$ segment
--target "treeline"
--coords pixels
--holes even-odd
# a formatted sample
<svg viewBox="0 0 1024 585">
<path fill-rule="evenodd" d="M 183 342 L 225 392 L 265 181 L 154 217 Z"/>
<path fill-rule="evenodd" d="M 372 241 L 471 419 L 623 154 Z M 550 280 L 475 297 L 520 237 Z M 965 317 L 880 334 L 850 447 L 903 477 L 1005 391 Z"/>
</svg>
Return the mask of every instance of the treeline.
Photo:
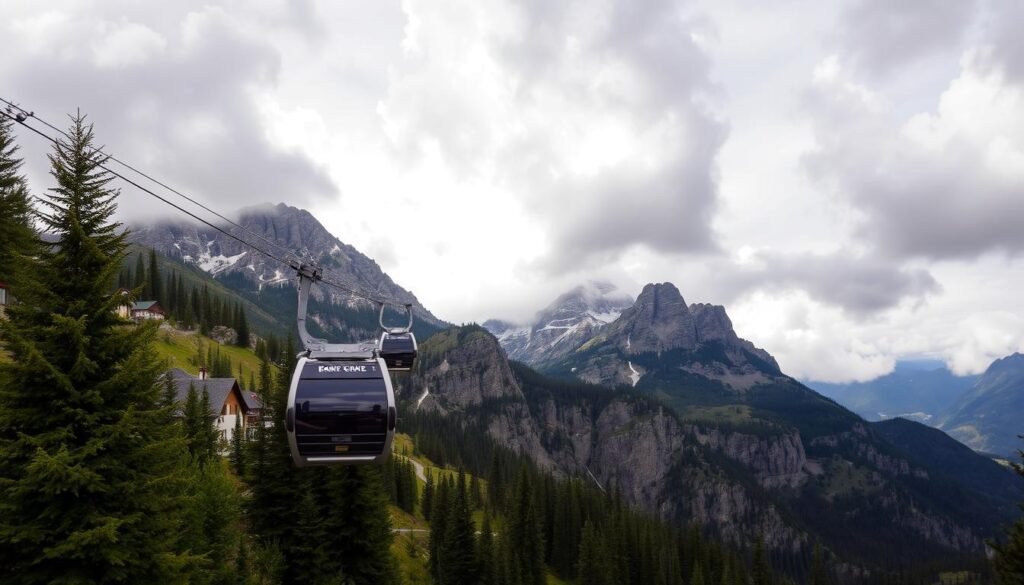
<svg viewBox="0 0 1024 585">
<path fill-rule="evenodd" d="M 459 467 L 485 479 L 486 490 L 473 480 L 466 480 L 463 473 L 436 481 L 430 476 L 420 506 L 431 525 L 430 570 L 437 584 L 482 583 L 496 585 L 544 584 L 546 570 L 578 583 L 616 585 L 665 584 L 763 585 L 788 582 L 772 571 L 762 545 L 744 555 L 707 538 L 697 527 L 676 527 L 629 507 L 613 487 L 605 490 L 582 478 L 557 479 L 539 470 L 528 460 L 491 440 L 484 429 L 472 424 L 460 424 L 445 416 L 412 412 L 402 418 L 403 430 L 414 435 L 417 449 L 436 462 Z M 469 519 L 477 511 L 484 518 L 478 531 Z M 826 583 L 824 567 L 817 571 L 818 583 Z"/>
<path fill-rule="evenodd" d="M 202 335 L 209 335 L 213 328 L 221 326 L 233 329 L 236 334 L 235 345 L 242 347 L 252 347 L 260 358 L 266 357 L 272 364 L 281 359 L 282 339 L 271 333 L 262 338 L 252 334 L 247 313 L 243 304 L 212 291 L 206 283 L 201 286 L 194 285 L 179 271 L 162 267 L 155 250 L 149 250 L 148 254 L 141 252 L 135 254 L 134 270 L 130 266 L 131 262 L 126 258 L 117 277 L 117 289 L 136 290 L 140 299 L 158 301 L 165 313 L 166 318 L 182 329 L 197 329 Z M 208 364 L 215 364 L 211 359 Z"/>
<path fill-rule="evenodd" d="M 201 334 L 208 335 L 215 326 L 224 326 L 233 329 L 236 334 L 235 344 L 241 347 L 250 347 L 250 329 L 243 303 L 231 301 L 211 292 L 207 284 L 200 287 L 193 285 L 186 286 L 186 280 L 178 271 L 170 270 L 165 285 L 155 251 L 150 249 L 148 265 L 143 261 L 143 252 L 137 253 L 134 271 L 125 264 L 118 276 L 118 289 L 137 290 L 141 300 L 157 300 L 167 317 L 183 328 L 190 329 L 197 327 Z"/>
</svg>

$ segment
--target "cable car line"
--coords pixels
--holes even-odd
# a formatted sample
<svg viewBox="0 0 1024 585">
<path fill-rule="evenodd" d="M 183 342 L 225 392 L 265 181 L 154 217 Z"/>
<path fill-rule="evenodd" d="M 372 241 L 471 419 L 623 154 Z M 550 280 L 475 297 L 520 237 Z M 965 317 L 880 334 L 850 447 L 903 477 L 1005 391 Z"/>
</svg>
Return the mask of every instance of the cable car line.
<svg viewBox="0 0 1024 585">
<path fill-rule="evenodd" d="M 216 216 L 220 219 L 281 250 L 298 258 L 294 253 L 286 247 L 262 236 L 228 218 L 203 204 L 116 157 L 103 151 L 102 148 L 93 148 L 93 153 L 98 153 L 171 192 L 183 198 L 191 203 Z M 19 112 L 16 116 L 16 121 L 23 124 L 28 117 L 34 118 L 44 125 L 70 139 L 71 137 L 63 130 L 55 126 L 39 116 L 0 96 L 0 102 L 7 105 L 8 112 L 15 108 Z"/>
<path fill-rule="evenodd" d="M 129 184 L 171 206 L 194 219 L 255 250 L 285 265 L 290 265 L 289 261 L 285 260 L 242 239 L 218 226 L 207 221 L 197 215 L 159 195 L 134 181 L 111 169 L 103 163 L 98 163 L 97 166 Z M 19 121 L 16 116 L 1 110 L 2 115 L 12 120 L 18 121 L 21 125 L 60 147 L 59 141 L 36 128 L 23 121 Z"/>
<path fill-rule="evenodd" d="M 169 205 L 199 222 L 268 257 L 284 265 L 296 270 L 305 263 L 297 253 L 278 243 L 268 239 L 229 219 L 216 211 L 117 158 L 104 152 L 99 148 L 92 148 L 92 154 L 98 154 L 121 165 L 251 235 L 285 252 L 284 257 L 270 252 L 234 234 L 161 196 L 102 163 L 98 166 L 129 184 Z M 54 144 L 59 144 L 57 139 L 28 124 L 28 118 L 34 119 L 69 139 L 71 138 L 67 133 L 31 112 L 0 96 L 0 102 L 7 105 L 6 111 L 0 109 L 0 114 L 16 122 Z M 398 307 L 404 307 L 410 304 L 392 297 L 387 298 L 367 293 L 356 284 L 343 284 L 332 271 L 327 279 L 320 270 L 318 280 L 331 287 L 379 305 L 389 304 Z"/>
</svg>

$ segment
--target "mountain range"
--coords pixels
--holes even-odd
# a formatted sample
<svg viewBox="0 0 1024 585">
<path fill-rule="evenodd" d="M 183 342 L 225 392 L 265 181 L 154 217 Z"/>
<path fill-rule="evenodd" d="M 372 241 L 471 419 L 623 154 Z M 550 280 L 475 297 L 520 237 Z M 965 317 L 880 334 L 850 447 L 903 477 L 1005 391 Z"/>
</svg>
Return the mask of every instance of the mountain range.
<svg viewBox="0 0 1024 585">
<path fill-rule="evenodd" d="M 994 361 L 982 375 L 956 376 L 939 361 L 898 363 L 893 372 L 872 380 L 849 384 L 830 384 L 819 382 L 807 382 L 810 387 L 856 412 L 868 420 L 883 420 L 899 417 L 916 420 L 943 430 L 966 445 L 977 451 L 1013 460 L 1024 444 L 1018 437 L 1024 430 L 1022 415 L 1024 411 L 1024 355 L 1015 354 Z"/>
<path fill-rule="evenodd" d="M 899 417 L 911 419 L 935 426 L 946 411 L 977 382 L 979 376 L 974 375 L 960 376 L 954 374 L 941 361 L 898 361 L 893 372 L 868 381 L 843 384 L 807 381 L 809 387 L 849 408 L 867 420 L 876 421 Z"/>
<path fill-rule="evenodd" d="M 810 541 L 824 542 L 845 559 L 895 561 L 913 548 L 924 557 L 943 549 L 974 550 L 1015 512 L 1013 503 L 1024 488 L 1004 467 L 967 449 L 942 432 L 906 420 L 872 424 L 784 374 L 773 356 L 737 335 L 723 306 L 687 303 L 673 284 L 651 284 L 611 322 L 593 323 L 586 320 L 593 309 L 574 292 L 560 297 L 540 314 L 587 324 L 585 336 L 576 333 L 556 340 L 557 350 L 524 351 L 523 336 L 501 322 L 485 322 L 494 337 L 490 347 L 483 331 L 458 334 L 472 359 L 450 350 L 442 361 L 425 360 L 419 381 L 430 393 L 420 406 L 488 418 L 491 432 L 557 470 L 588 476 L 603 485 L 614 484 L 635 502 L 663 514 L 700 522 L 742 545 L 750 545 L 749 536 L 760 534 L 775 550 L 801 550 Z M 502 392 L 459 383 L 464 362 L 475 363 L 485 378 L 491 370 L 504 385 Z M 500 341 L 510 357 L 519 355 L 526 364 L 503 366 L 496 346 Z M 529 340 L 545 326 L 542 318 L 530 327 Z"/>
<path fill-rule="evenodd" d="M 687 302 L 672 283 L 648 283 L 635 300 L 604 283 L 587 283 L 561 296 L 525 325 L 492 320 L 482 326 L 449 327 L 385 274 L 375 262 L 331 234 L 310 213 L 280 204 L 246 210 L 238 222 L 268 240 L 325 264 L 337 278 L 362 290 L 382 291 L 415 305 L 421 356 L 412 375 L 395 377 L 402 409 L 425 409 L 486 429 L 487 434 L 556 474 L 583 477 L 668 520 L 696 523 L 736 547 L 751 547 L 759 537 L 778 559 L 801 563 L 816 542 L 850 574 L 984 551 L 984 542 L 1016 514 L 1015 502 L 1024 499 L 1024 484 L 1006 468 L 965 448 L 940 431 L 909 421 L 870 423 L 786 375 L 771 354 L 738 336 L 723 306 Z M 179 223 L 163 222 L 134 228 L 134 243 L 157 250 L 171 261 L 196 270 L 281 320 L 283 327 L 294 327 L 295 292 L 285 267 L 257 255 L 218 231 Z M 343 292 L 320 286 L 311 308 L 313 325 L 326 335 L 368 338 L 375 334 L 375 307 Z"/>
</svg>

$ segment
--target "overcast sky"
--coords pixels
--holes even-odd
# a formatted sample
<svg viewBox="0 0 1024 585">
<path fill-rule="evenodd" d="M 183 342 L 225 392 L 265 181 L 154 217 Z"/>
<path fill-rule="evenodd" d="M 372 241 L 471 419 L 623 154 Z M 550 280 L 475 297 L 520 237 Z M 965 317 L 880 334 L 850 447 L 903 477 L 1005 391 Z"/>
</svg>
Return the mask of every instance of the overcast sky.
<svg viewBox="0 0 1024 585">
<path fill-rule="evenodd" d="M 5 0 L 1 24 L 0 93 L 54 122 L 80 107 L 109 151 L 227 214 L 249 204 L 280 201 L 309 209 L 337 236 L 369 255 L 441 318 L 461 323 L 496 317 L 525 320 L 561 292 L 587 279 L 611 280 L 632 295 L 651 280 L 675 282 L 689 302 L 725 304 L 739 334 L 771 352 L 791 376 L 832 381 L 870 378 L 885 373 L 902 357 L 938 357 L 960 372 L 978 372 L 993 359 L 1024 348 L 1024 35 L 1024 3 L 1017 0 L 778 0 L 418 1 L 262 0 L 149 2 Z M 37 192 L 49 186 L 43 143 L 21 132 L 27 174 Z M 128 219 L 170 213 L 127 187 L 119 204 Z"/>
</svg>

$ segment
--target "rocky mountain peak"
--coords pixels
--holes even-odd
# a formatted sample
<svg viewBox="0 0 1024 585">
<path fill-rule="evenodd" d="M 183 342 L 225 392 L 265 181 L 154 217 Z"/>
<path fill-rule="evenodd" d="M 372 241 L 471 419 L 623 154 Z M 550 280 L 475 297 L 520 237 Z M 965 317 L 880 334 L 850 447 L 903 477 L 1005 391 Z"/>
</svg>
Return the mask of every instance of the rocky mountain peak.
<svg viewBox="0 0 1024 585">
<path fill-rule="evenodd" d="M 649 284 L 644 287 L 633 307 L 624 311 L 619 319 L 610 326 L 609 335 L 619 337 L 625 334 L 625 339 L 618 340 L 627 353 L 661 352 L 679 348 L 688 349 L 695 348 L 698 342 L 696 323 L 680 291 L 671 282 L 656 284 Z"/>
<path fill-rule="evenodd" d="M 595 335 L 609 323 L 615 321 L 625 309 L 633 305 L 633 299 L 610 283 L 599 281 L 589 281 L 562 294 L 536 315 L 532 322 L 518 325 L 507 321 L 493 319 L 485 322 L 484 327 L 498 338 L 510 358 L 532 364 L 550 362 L 566 356 Z"/>
</svg>

